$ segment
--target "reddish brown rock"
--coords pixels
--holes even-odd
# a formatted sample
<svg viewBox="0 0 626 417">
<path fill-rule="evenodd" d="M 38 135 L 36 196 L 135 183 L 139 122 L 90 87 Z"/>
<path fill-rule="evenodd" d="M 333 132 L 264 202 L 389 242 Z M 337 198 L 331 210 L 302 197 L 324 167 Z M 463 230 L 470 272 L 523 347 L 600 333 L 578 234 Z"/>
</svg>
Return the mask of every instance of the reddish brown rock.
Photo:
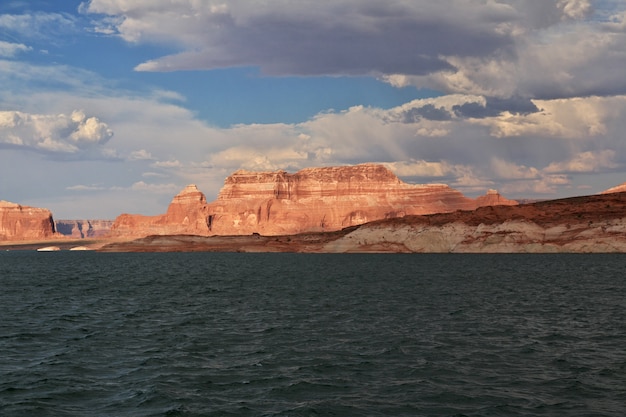
<svg viewBox="0 0 626 417">
<path fill-rule="evenodd" d="M 117 218 L 111 229 L 112 236 L 137 236 L 182 234 L 207 235 L 247 235 L 255 233 L 263 235 L 286 235 L 299 233 L 332 231 L 380 219 L 465 210 L 492 204 L 516 204 L 493 191 L 476 200 L 470 198 L 444 184 L 414 185 L 402 182 L 389 170 L 382 165 L 364 164 L 363 165 L 304 169 L 294 174 L 283 171 L 267 172 L 238 171 L 228 177 L 216 201 L 207 204 L 204 195 L 193 185 L 189 186 L 173 199 L 166 214 L 158 216 L 122 215 Z"/>
<path fill-rule="evenodd" d="M 18 241 L 47 239 L 59 236 L 56 232 L 52 215 L 48 209 L 24 206 L 2 200 L 0 203 L 0 241 Z"/>
<path fill-rule="evenodd" d="M 132 214 L 122 214 L 116 218 L 110 230 L 110 236 L 136 236 L 159 235 L 189 234 L 200 235 L 208 235 L 210 231 L 207 222 L 209 216 L 205 196 L 199 191 L 195 185 L 189 185 L 175 196 L 170 204 L 166 213 L 158 216 L 147 216 Z"/>
<path fill-rule="evenodd" d="M 479 196 L 476 200 L 477 207 L 494 206 L 511 206 L 520 204 L 516 201 L 507 199 L 499 194 L 496 190 L 490 189 L 485 195 Z"/>
<path fill-rule="evenodd" d="M 602 253 L 615 252 L 626 253 L 626 193 L 613 193 L 605 195 L 585 196 L 514 206 L 481 207 L 476 210 L 388 219 L 344 229 L 334 232 L 276 236 L 249 235 L 245 236 L 151 236 L 131 241 L 115 242 L 103 247 L 102 251 L 123 252 L 221 251 L 236 252 L 312 252 L 335 253 L 358 252 L 441 252 L 470 253 Z"/>
</svg>

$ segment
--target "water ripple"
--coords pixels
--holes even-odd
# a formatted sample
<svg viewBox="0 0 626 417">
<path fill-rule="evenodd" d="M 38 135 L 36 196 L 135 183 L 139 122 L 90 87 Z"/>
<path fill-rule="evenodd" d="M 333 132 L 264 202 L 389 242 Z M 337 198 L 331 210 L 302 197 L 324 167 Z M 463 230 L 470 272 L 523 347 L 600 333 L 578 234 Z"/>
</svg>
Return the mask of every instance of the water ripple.
<svg viewBox="0 0 626 417">
<path fill-rule="evenodd" d="M 30 251 L 0 254 L 0 415 L 59 416 L 431 416 L 626 416 L 626 324 L 622 316 L 626 306 L 625 257 L 618 255 L 342 255 L 252 254 L 136 254 L 60 253 L 44 258 Z"/>
</svg>

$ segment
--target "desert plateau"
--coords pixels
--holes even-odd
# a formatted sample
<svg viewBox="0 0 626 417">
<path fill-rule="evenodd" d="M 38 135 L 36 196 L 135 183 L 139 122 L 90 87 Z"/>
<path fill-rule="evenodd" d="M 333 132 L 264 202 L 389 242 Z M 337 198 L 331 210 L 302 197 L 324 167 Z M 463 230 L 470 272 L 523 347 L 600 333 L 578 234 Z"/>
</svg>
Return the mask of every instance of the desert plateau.
<svg viewBox="0 0 626 417">
<path fill-rule="evenodd" d="M 109 252 L 171 252 L 194 251 L 251 252 L 370 253 L 545 253 L 558 252 L 587 253 L 626 252 L 626 194 L 620 185 L 600 194 L 522 204 L 505 198 L 494 190 L 476 199 L 469 198 L 444 184 L 417 185 L 404 183 L 385 167 L 377 164 L 363 164 L 354 166 L 311 168 L 291 174 L 284 171 L 268 172 L 237 171 L 227 178 L 216 200 L 208 203 L 204 194 L 194 185 L 189 185 L 175 196 L 164 214 L 156 216 L 123 213 L 114 220 L 66 220 L 55 222 L 50 211 L 3 201 L 0 205 L 0 245 L 6 250 L 57 247 L 62 250 L 79 248 Z"/>
</svg>

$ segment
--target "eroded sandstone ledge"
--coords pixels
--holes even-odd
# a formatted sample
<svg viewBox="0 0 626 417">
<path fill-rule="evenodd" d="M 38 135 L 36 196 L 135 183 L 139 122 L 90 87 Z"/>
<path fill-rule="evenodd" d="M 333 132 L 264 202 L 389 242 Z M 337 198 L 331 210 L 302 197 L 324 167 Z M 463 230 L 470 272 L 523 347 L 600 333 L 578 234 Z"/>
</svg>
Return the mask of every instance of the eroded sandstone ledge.
<svg viewBox="0 0 626 417">
<path fill-rule="evenodd" d="M 252 252 L 308 252 L 315 253 L 384 252 L 403 253 L 430 252 L 475 253 L 537 253 L 560 252 L 587 253 L 626 252 L 626 192 L 555 200 L 516 206 L 485 207 L 474 210 L 461 210 L 449 213 L 386 219 L 327 233 L 309 233 L 287 236 L 263 236 L 259 235 L 202 237 L 198 236 L 151 236 L 127 242 L 120 242 L 102 247 L 102 251 L 151 252 L 180 251 Z"/>
<path fill-rule="evenodd" d="M 188 234 L 208 236 L 250 235 L 254 233 L 267 236 L 334 231 L 380 219 L 397 218 L 413 215 L 469 210 L 486 205 L 514 205 L 518 202 L 508 200 L 492 190 L 484 196 L 474 199 L 468 197 L 444 184 L 413 185 L 402 182 L 386 167 L 376 164 L 362 164 L 353 166 L 310 168 L 291 174 L 284 171 L 268 172 L 237 171 L 227 178 L 216 200 L 209 203 L 195 185 L 189 185 L 173 199 L 166 213 L 158 216 L 147 216 L 124 214 L 118 217 L 111 228 L 111 236 L 134 236 Z"/>
</svg>

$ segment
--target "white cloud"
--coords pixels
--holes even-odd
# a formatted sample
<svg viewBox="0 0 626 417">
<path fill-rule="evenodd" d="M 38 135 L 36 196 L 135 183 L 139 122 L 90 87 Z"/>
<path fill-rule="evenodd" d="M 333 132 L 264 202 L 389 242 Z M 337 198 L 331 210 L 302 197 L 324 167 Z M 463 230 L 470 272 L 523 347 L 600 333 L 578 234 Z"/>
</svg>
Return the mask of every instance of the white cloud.
<svg viewBox="0 0 626 417">
<path fill-rule="evenodd" d="M 154 158 L 151 153 L 144 149 L 139 150 L 131 152 L 129 157 L 128 159 L 132 161 L 143 160 L 153 160 Z"/>
<path fill-rule="evenodd" d="M 71 115 L 61 114 L 30 114 L 17 111 L 0 111 L 0 144 L 16 146 L 42 152 L 61 153 L 76 153 L 82 150 L 105 144 L 114 134 L 107 124 L 102 122 L 97 117 L 88 117 L 81 111 L 74 111 Z"/>
<path fill-rule="evenodd" d="M 44 39 L 51 41 L 52 37 L 57 37 L 54 35 L 73 33 L 77 32 L 76 19 L 71 15 L 63 13 L 56 13 L 34 12 L 36 13 L 12 14 L 0 14 L 0 29 L 4 34 L 8 34 L 19 37 L 23 39 Z"/>
<path fill-rule="evenodd" d="M 19 43 L 12 43 L 0 40 L 0 57 L 11 57 L 15 56 L 19 52 L 26 52 L 32 50 L 32 48 L 23 44 Z"/>
<path fill-rule="evenodd" d="M 500 158 L 494 157 L 491 161 L 491 168 L 495 175 L 500 179 L 529 179 L 538 178 L 540 175 L 540 171 L 533 167 L 528 167 L 524 165 L 520 165 L 513 162 L 504 160 Z"/>
<path fill-rule="evenodd" d="M 169 169 L 172 168 L 180 168 L 182 165 L 180 161 L 175 159 L 173 160 L 161 161 L 157 161 L 152 164 L 154 167 L 165 168 Z"/>
<path fill-rule="evenodd" d="M 576 155 L 571 160 L 560 162 L 553 162 L 543 170 L 548 173 L 586 173 L 615 168 L 619 165 L 615 162 L 616 152 L 610 149 L 606 149 L 601 151 L 593 151 L 583 152 Z"/>
<path fill-rule="evenodd" d="M 398 161 L 385 163 L 385 165 L 397 175 L 401 177 L 444 177 L 464 173 L 471 168 L 467 166 L 459 165 L 455 165 L 445 161 L 407 160 L 409 161 Z"/>
<path fill-rule="evenodd" d="M 550 100 L 531 100 L 540 111 L 527 114 L 513 114 L 506 112 L 494 117 L 473 120 L 469 122 L 489 127 L 492 135 L 496 137 L 532 136 L 543 137 L 585 139 L 605 135 L 608 129 L 608 125 L 612 125 L 621 119 L 626 109 L 626 95 L 610 97 L 592 97 Z"/>
<path fill-rule="evenodd" d="M 153 184 L 147 183 L 143 181 L 139 181 L 134 183 L 130 186 L 130 190 L 135 191 L 146 191 L 152 193 L 157 193 L 162 194 L 171 195 L 180 191 L 180 186 L 171 183 L 165 184 Z"/>
<path fill-rule="evenodd" d="M 91 185 L 86 185 L 78 184 L 80 185 L 75 185 L 66 187 L 66 190 L 75 191 L 97 191 L 104 190 L 105 188 L 101 186 Z"/>
<path fill-rule="evenodd" d="M 586 95 L 626 93 L 626 81 L 618 69 L 626 66 L 626 34 L 624 28 L 625 5 L 620 3 L 610 8 L 603 4 L 593 5 L 590 0 L 560 0 L 556 1 L 510 0 L 479 2 L 472 0 L 452 0 L 447 2 L 413 1 L 342 0 L 331 2 L 304 0 L 299 2 L 234 0 L 225 3 L 182 0 L 173 3 L 118 0 L 93 0 L 83 7 L 85 13 L 99 13 L 96 19 L 127 42 L 165 45 L 178 49 L 179 53 L 150 60 L 138 65 L 136 69 L 142 71 L 168 71 L 246 66 L 258 66 L 265 74 L 330 75 L 376 74 L 396 86 L 413 85 L 438 89 L 450 93 L 475 94 L 496 97 L 524 96 L 548 99 Z M 597 19 L 609 10 L 613 14 L 608 22 Z"/>
<path fill-rule="evenodd" d="M 322 3 L 310 0 L 296 2 L 235 0 L 223 3 L 182 0 L 174 3 L 133 1 L 93 0 L 84 8 L 84 12 L 108 15 L 99 27 L 115 31 L 126 41 L 136 43 L 159 43 L 180 48 L 180 53 L 147 61 L 137 66 L 140 71 L 168 71 L 184 69 L 204 69 L 256 65 L 269 74 L 360 74 L 383 73 L 421 73 L 450 68 L 438 55 L 465 54 L 471 51 L 482 54 L 488 54 L 509 42 L 508 34 L 502 32 L 502 21 L 517 19 L 516 12 L 511 6 L 488 1 L 478 8 L 474 1 L 454 0 L 448 4 L 426 1 L 406 2 L 395 0 L 382 3 L 375 0 L 346 0 Z"/>
<path fill-rule="evenodd" d="M 558 0 L 557 5 L 562 11 L 564 17 L 572 19 L 581 19 L 586 17 L 590 15 L 593 10 L 590 0 Z"/>
</svg>

